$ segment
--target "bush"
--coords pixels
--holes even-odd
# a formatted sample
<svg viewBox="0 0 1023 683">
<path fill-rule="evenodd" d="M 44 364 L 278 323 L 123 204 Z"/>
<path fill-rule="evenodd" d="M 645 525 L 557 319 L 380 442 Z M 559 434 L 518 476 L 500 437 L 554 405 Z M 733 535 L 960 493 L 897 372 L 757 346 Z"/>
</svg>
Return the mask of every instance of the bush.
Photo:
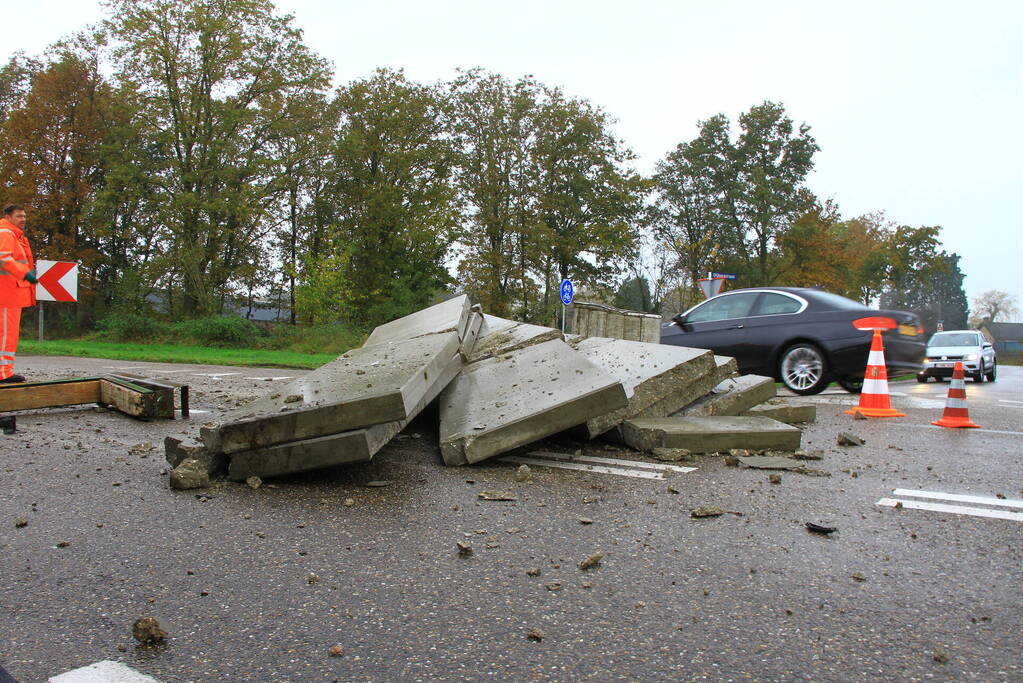
<svg viewBox="0 0 1023 683">
<path fill-rule="evenodd" d="M 262 334 L 258 327 L 249 320 L 238 317 L 227 317 L 214 316 L 179 322 L 173 325 L 174 331 L 180 342 L 219 347 L 255 347 L 258 339 Z"/>
<path fill-rule="evenodd" d="M 137 313 L 113 313 L 99 321 L 97 326 L 102 336 L 113 341 L 148 341 L 156 339 L 166 334 L 166 327 L 160 322 Z"/>
</svg>

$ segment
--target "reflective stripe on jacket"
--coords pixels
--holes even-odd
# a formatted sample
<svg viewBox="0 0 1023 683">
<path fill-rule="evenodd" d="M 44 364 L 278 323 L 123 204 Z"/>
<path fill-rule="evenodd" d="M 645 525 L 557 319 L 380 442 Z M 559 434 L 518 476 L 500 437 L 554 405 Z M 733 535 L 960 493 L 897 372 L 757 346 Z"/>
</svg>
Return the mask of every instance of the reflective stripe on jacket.
<svg viewBox="0 0 1023 683">
<path fill-rule="evenodd" d="M 22 230 L 5 218 L 0 220 L 0 307 L 24 307 L 36 305 L 35 286 L 24 279 L 25 275 L 36 267 L 29 243 Z"/>
</svg>

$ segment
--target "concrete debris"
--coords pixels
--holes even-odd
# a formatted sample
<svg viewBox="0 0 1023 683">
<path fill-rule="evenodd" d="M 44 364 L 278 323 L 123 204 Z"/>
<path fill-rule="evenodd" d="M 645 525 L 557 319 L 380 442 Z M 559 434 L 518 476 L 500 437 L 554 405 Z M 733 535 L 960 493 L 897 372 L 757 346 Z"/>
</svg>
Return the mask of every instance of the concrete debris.
<svg viewBox="0 0 1023 683">
<path fill-rule="evenodd" d="M 543 640 L 545 634 L 541 629 L 537 628 L 530 628 L 526 635 L 527 639 L 538 642 Z"/>
<path fill-rule="evenodd" d="M 473 552 L 473 549 L 471 545 L 467 543 L 460 541 L 456 543 L 458 551 L 459 556 L 466 557 L 471 556 Z"/>
<path fill-rule="evenodd" d="M 745 375 L 739 377 L 725 380 L 714 387 L 710 393 L 682 409 L 678 414 L 691 417 L 726 416 L 736 416 L 774 397 L 776 392 L 773 378 L 756 375 Z"/>
<path fill-rule="evenodd" d="M 553 592 L 560 591 L 563 585 L 559 582 L 550 582 L 545 584 L 546 590 Z"/>
<path fill-rule="evenodd" d="M 262 481 L 260 477 L 256 476 L 251 476 L 246 479 L 246 483 L 249 487 L 253 489 L 259 489 L 262 485 Z"/>
<path fill-rule="evenodd" d="M 826 535 L 837 531 L 837 528 L 828 526 L 821 525 L 811 522 L 806 522 L 805 526 L 809 531 L 820 534 Z"/>
<path fill-rule="evenodd" d="M 27 526 L 29 522 L 27 518 L 23 517 L 19 517 L 15 519 L 14 526 L 17 528 L 23 528 Z"/>
<path fill-rule="evenodd" d="M 691 518 L 703 518 L 720 516 L 724 514 L 724 510 L 718 507 L 704 507 L 700 506 L 691 510 Z"/>
<path fill-rule="evenodd" d="M 132 628 L 132 635 L 138 642 L 144 645 L 152 645 L 164 641 L 168 634 L 161 628 L 159 623 L 155 618 L 149 617 L 145 617 L 135 621 Z"/>
<path fill-rule="evenodd" d="M 782 479 L 780 474 L 769 474 L 769 483 L 777 485 L 782 483 Z"/>
<path fill-rule="evenodd" d="M 171 488 L 182 490 L 208 487 L 210 483 L 210 477 L 207 468 L 198 460 L 194 458 L 186 458 L 176 467 L 169 472 L 169 484 Z"/>
<path fill-rule="evenodd" d="M 604 554 L 597 553 L 589 556 L 578 563 L 578 568 L 583 571 L 587 571 L 600 565 Z"/>
<path fill-rule="evenodd" d="M 778 469 L 791 470 L 804 467 L 803 463 L 793 458 L 776 456 L 768 456 L 750 456 L 738 457 L 738 461 L 750 468 L 761 469 Z"/>
<path fill-rule="evenodd" d="M 477 462 L 581 424 L 595 416 L 626 406 L 627 400 L 621 383 L 592 364 L 561 340 L 552 340 L 469 364 L 440 396 L 440 431 L 441 453 L 446 465 L 460 465 Z"/>
<path fill-rule="evenodd" d="M 838 434 L 837 441 L 838 446 L 861 446 L 865 444 L 864 440 L 856 436 L 846 432 Z"/>
<path fill-rule="evenodd" d="M 800 402 L 785 398 L 776 397 L 768 400 L 741 413 L 740 415 L 768 417 L 789 424 L 796 424 L 812 422 L 816 420 L 816 404 L 808 402 Z"/>
<path fill-rule="evenodd" d="M 331 657 L 340 657 L 344 655 L 345 650 L 343 646 L 339 645 L 335 645 L 330 648 L 328 652 Z"/>
<path fill-rule="evenodd" d="M 683 400 L 685 391 L 693 382 L 715 371 L 713 353 L 705 350 L 589 336 L 571 345 L 575 350 L 592 363 L 622 383 L 628 400 L 627 405 L 617 410 L 586 420 L 584 437 L 591 439 L 611 429 L 627 419 L 641 415 L 654 405 L 661 404 L 661 410 L 667 410 L 671 406 L 661 403 L 674 397 L 676 402 Z"/>
<path fill-rule="evenodd" d="M 541 569 L 537 567 L 526 570 L 526 574 L 531 577 L 536 577 L 541 575 Z"/>
<path fill-rule="evenodd" d="M 489 501 L 516 501 L 518 497 L 513 494 L 501 492 L 495 492 L 483 491 L 478 494 L 478 499 Z"/>
<path fill-rule="evenodd" d="M 301 378 L 272 388 L 265 396 L 227 412 L 219 421 L 203 425 L 197 438 L 166 438 L 164 448 L 174 488 L 208 486 L 209 478 L 224 474 L 240 482 L 370 460 L 400 433 L 432 403 L 438 404 L 440 453 L 446 465 L 469 465 L 565 431 L 587 440 L 598 436 L 643 451 L 664 462 L 678 462 L 693 453 L 731 452 L 726 463 L 770 448 L 790 452 L 800 447 L 800 430 L 785 423 L 813 420 L 814 406 L 775 398 L 772 378 L 738 375 L 735 360 L 706 351 L 632 340 L 653 335 L 642 326 L 657 323 L 657 317 L 588 306 L 587 336 L 564 336 L 560 330 L 489 316 L 462 295 L 377 327 L 364 344 Z M 482 500 L 515 501 L 512 494 L 481 492 Z M 527 464 L 514 471 L 515 482 L 529 481 L 533 475 Z M 131 452 L 149 451 L 140 443 Z"/>
<path fill-rule="evenodd" d="M 657 447 L 685 448 L 694 453 L 709 453 L 727 450 L 736 447 L 760 450 L 767 448 L 793 451 L 799 448 L 802 433 L 798 428 L 766 418 L 758 417 L 689 417 L 643 418 L 626 421 L 622 425 L 622 435 L 626 444 L 637 450 L 650 451 Z"/>
</svg>

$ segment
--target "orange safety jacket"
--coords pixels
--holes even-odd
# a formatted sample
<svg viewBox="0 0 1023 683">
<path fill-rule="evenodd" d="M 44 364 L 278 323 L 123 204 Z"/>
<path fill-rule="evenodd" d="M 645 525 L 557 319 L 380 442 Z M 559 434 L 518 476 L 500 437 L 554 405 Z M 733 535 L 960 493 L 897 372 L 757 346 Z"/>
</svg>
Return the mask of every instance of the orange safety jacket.
<svg viewBox="0 0 1023 683">
<path fill-rule="evenodd" d="M 0 220 L 0 308 L 21 308 L 36 305 L 35 285 L 25 280 L 25 275 L 36 267 L 29 243 L 22 230 L 5 218 Z"/>
</svg>

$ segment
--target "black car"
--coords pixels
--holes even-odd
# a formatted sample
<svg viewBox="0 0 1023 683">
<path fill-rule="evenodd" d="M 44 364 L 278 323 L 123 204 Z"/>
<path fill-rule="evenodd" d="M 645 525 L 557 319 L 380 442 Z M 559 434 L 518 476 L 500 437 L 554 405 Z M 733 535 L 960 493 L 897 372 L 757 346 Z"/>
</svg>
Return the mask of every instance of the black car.
<svg viewBox="0 0 1023 683">
<path fill-rule="evenodd" d="M 884 355 L 889 375 L 919 371 L 925 354 L 924 333 L 917 315 L 909 312 L 878 310 L 841 296 L 814 288 L 764 287 L 730 291 L 711 298 L 678 315 L 670 322 L 662 325 L 661 343 L 714 350 L 716 354 L 735 357 L 741 373 L 771 376 L 799 395 L 820 393 L 833 378 L 848 391 L 859 393 L 872 340 L 872 331 L 854 328 L 854 320 L 870 317 L 881 317 L 890 329 L 883 333 Z"/>
</svg>

